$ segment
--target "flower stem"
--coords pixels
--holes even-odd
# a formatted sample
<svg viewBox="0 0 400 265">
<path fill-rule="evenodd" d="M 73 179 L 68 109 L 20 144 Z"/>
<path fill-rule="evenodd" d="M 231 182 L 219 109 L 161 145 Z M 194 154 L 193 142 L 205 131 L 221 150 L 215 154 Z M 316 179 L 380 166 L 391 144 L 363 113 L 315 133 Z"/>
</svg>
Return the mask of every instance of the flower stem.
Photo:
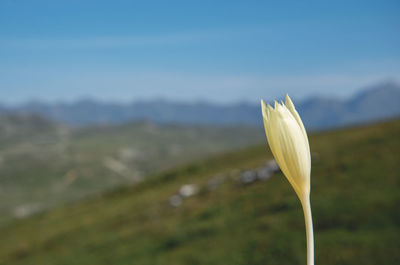
<svg viewBox="0 0 400 265">
<path fill-rule="evenodd" d="M 306 230 L 307 246 L 307 265 L 314 265 L 314 243 L 313 228 L 312 217 L 310 200 L 309 195 L 307 195 L 302 198 L 301 202 L 303 210 L 305 221 Z"/>
</svg>

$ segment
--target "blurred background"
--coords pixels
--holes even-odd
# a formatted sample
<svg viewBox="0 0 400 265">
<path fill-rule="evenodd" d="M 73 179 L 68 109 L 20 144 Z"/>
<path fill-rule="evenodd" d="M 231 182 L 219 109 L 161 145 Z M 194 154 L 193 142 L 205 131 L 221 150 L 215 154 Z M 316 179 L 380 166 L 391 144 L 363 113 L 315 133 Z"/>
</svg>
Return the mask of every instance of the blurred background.
<svg viewBox="0 0 400 265">
<path fill-rule="evenodd" d="M 298 199 L 274 161 L 266 143 L 260 108 L 260 98 L 270 102 L 283 99 L 286 93 L 291 96 L 309 132 L 312 155 L 312 202 L 315 230 L 316 264 L 395 264 L 400 262 L 400 216 L 398 211 L 400 178 L 400 5 L 398 1 L 148 1 L 93 1 L 1 0 L 0 5 L 0 264 L 305 264 L 306 258 L 304 220 Z"/>
</svg>

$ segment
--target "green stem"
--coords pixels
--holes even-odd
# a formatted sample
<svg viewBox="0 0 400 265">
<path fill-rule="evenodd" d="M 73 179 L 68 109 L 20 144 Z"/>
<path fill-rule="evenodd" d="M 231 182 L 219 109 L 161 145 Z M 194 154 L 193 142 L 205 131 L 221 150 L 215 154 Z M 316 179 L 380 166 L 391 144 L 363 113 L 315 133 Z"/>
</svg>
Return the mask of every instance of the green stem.
<svg viewBox="0 0 400 265">
<path fill-rule="evenodd" d="M 302 206 L 305 220 L 306 231 L 307 243 L 307 265 L 314 265 L 314 243 L 313 228 L 312 217 L 310 201 L 309 194 L 308 194 L 302 198 L 301 201 Z"/>
</svg>

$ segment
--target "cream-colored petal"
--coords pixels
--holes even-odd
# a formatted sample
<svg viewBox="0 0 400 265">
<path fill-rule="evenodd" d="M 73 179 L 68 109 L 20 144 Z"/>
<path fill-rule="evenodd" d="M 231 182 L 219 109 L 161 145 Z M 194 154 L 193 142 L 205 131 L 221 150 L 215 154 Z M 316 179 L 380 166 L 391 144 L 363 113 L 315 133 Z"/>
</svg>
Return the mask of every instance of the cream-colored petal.
<svg viewBox="0 0 400 265">
<path fill-rule="evenodd" d="M 308 139 L 306 131 L 302 121 L 293 103 L 288 94 L 286 94 L 286 97 L 285 104 L 288 109 L 294 117 L 302 130 L 304 136 L 307 140 L 307 144 L 308 143 Z"/>
<path fill-rule="evenodd" d="M 294 160 L 288 158 L 287 156 L 288 144 L 287 136 L 283 135 L 281 135 L 281 131 L 283 130 L 282 123 L 282 121 L 278 120 L 279 124 L 280 122 L 279 128 L 278 135 L 279 133 L 278 143 L 279 147 L 281 151 L 280 151 L 284 160 L 285 169 L 282 169 L 282 171 L 298 195 L 299 197 L 301 194 L 301 186 L 298 182 L 296 178 L 297 173 L 292 162 Z"/>
<path fill-rule="evenodd" d="M 264 100 L 261 99 L 261 104 L 262 114 L 264 119 L 268 119 L 268 110 L 264 101 Z"/>
<path fill-rule="evenodd" d="M 311 161 L 310 156 L 309 146 L 307 137 L 301 137 L 303 133 L 301 133 L 303 128 L 302 128 L 294 123 L 298 121 L 294 118 L 296 117 L 291 116 L 288 109 L 284 107 L 284 111 L 288 113 L 287 114 L 288 120 L 292 121 L 291 128 L 288 128 L 288 129 L 293 136 L 297 139 L 295 143 L 296 143 L 296 150 L 298 150 L 305 151 L 301 154 L 301 158 L 306 162 L 307 162 L 307 165 L 310 165 Z M 295 133 L 296 129 L 300 129 L 300 133 Z"/>
<path fill-rule="evenodd" d="M 304 141 L 301 130 L 300 129 L 292 115 L 289 114 L 287 108 L 282 108 L 281 111 L 280 124 L 278 129 L 280 137 L 279 139 L 283 155 L 285 157 L 286 163 L 290 171 L 291 178 L 294 179 L 298 186 L 302 186 L 299 180 L 300 175 L 299 168 L 299 160 L 298 153 L 303 145 Z"/>
<path fill-rule="evenodd" d="M 268 129 L 269 141 L 268 141 L 275 158 L 282 171 L 292 185 L 297 185 L 293 182 L 292 177 L 292 173 L 290 168 L 287 164 L 287 162 L 282 151 L 282 148 L 280 139 L 280 135 L 279 126 L 280 128 L 279 108 L 275 108 L 271 114 L 270 121 L 270 126 Z"/>
<path fill-rule="evenodd" d="M 309 150 L 307 144 L 302 136 L 302 132 L 295 119 L 291 115 L 289 119 L 289 117 L 282 120 L 280 129 L 282 137 L 280 138 L 282 151 L 286 160 L 286 164 L 291 170 L 292 177 L 298 186 L 302 188 L 305 192 L 309 193 L 309 183 L 310 169 Z"/>
</svg>

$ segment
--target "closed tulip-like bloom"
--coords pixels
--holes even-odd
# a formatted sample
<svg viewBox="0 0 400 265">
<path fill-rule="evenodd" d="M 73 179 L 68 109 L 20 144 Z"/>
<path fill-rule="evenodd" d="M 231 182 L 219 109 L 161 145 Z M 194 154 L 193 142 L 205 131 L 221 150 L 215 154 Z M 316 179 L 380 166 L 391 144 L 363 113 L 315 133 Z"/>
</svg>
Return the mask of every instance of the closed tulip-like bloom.
<svg viewBox="0 0 400 265">
<path fill-rule="evenodd" d="M 270 105 L 266 106 L 263 100 L 261 103 L 262 111 L 265 130 L 269 146 L 276 160 L 282 171 L 294 189 L 301 202 L 305 218 L 307 239 L 307 247 L 308 251 L 307 260 L 307 265 L 314 265 L 314 259 L 313 232 L 312 224 L 311 209 L 309 197 L 310 193 L 310 182 L 311 160 L 309 144 L 306 131 L 300 117 L 288 95 L 287 94 L 285 104 L 275 103 L 274 109 Z"/>
</svg>

